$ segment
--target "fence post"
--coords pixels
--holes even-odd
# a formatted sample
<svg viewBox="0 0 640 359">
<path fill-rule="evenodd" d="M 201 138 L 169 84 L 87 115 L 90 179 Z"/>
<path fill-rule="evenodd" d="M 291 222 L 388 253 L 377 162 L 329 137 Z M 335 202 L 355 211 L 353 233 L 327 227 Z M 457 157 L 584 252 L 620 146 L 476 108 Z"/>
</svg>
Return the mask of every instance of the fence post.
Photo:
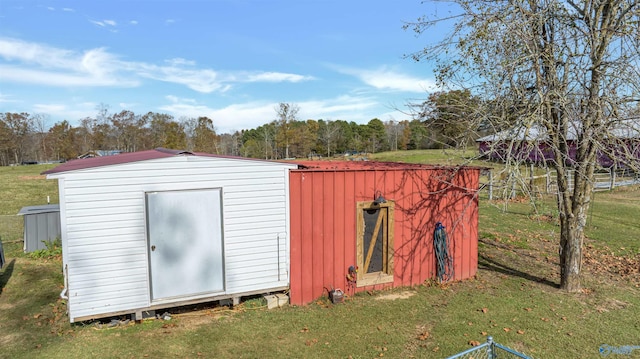
<svg viewBox="0 0 640 359">
<path fill-rule="evenodd" d="M 494 345 L 492 336 L 488 336 L 487 339 L 488 346 L 487 347 L 487 358 L 493 359 L 494 358 L 493 347 Z"/>
<path fill-rule="evenodd" d="M 548 166 L 546 169 L 545 186 L 545 194 L 549 194 L 550 188 L 550 172 Z"/>
<path fill-rule="evenodd" d="M 492 170 L 489 170 L 489 181 L 488 192 L 489 200 L 491 201 L 493 198 L 493 174 Z"/>
<path fill-rule="evenodd" d="M 618 167 L 614 164 L 610 169 L 611 173 L 610 182 L 610 190 L 614 189 L 615 188 L 616 174 L 616 167 Z"/>
<path fill-rule="evenodd" d="M 530 195 L 533 195 L 534 193 L 534 167 L 533 163 L 531 163 L 529 169 L 530 174 L 529 187 Z"/>
</svg>

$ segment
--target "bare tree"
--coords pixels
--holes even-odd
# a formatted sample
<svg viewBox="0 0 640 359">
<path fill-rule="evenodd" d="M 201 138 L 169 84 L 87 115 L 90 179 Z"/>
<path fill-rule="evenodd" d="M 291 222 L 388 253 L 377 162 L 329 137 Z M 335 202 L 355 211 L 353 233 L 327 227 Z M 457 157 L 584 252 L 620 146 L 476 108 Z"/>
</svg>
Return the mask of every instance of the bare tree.
<svg viewBox="0 0 640 359">
<path fill-rule="evenodd" d="M 36 152 L 40 154 L 35 157 L 40 161 L 45 161 L 47 158 L 47 149 L 45 140 L 48 128 L 47 124 L 48 120 L 48 115 L 42 114 L 37 114 L 33 116 L 33 122 L 35 133 L 35 139 L 37 143 L 38 151 Z"/>
<path fill-rule="evenodd" d="M 298 120 L 297 115 L 299 111 L 299 107 L 295 104 L 284 103 L 280 103 L 275 109 L 277 116 L 276 120 L 277 124 L 277 130 L 276 141 L 279 147 L 284 147 L 284 158 L 290 158 L 290 154 L 289 151 L 294 131 L 293 130 L 293 124 Z"/>
<path fill-rule="evenodd" d="M 423 18 L 406 26 L 421 34 L 445 20 L 453 23 L 452 32 L 446 40 L 430 45 L 410 56 L 417 60 L 427 59 L 436 61 L 439 82 L 452 88 L 467 88 L 485 100 L 487 121 L 496 132 L 510 126 L 521 136 L 510 144 L 509 155 L 519 154 L 523 146 L 529 146 L 542 138 L 547 151 L 546 158 L 557 173 L 558 191 L 557 202 L 560 215 L 560 288 L 574 292 L 581 288 L 580 277 L 583 241 L 588 209 L 592 201 L 593 177 L 599 154 L 611 148 L 609 142 L 615 135 L 625 108 L 630 101 L 636 101 L 640 89 L 639 58 L 640 21 L 639 2 L 632 0 L 504 0 L 491 1 L 453 0 L 458 13 L 446 19 Z M 524 160 L 526 156 L 509 156 L 508 161 Z M 628 165 L 637 165 L 633 158 L 626 158 Z M 569 171 L 574 185 L 570 188 Z"/>
<path fill-rule="evenodd" d="M 331 156 L 332 151 L 335 147 L 341 132 L 339 124 L 334 121 L 329 120 L 325 121 L 320 119 L 318 122 L 318 135 L 319 141 L 323 146 L 326 150 L 327 157 Z"/>
</svg>

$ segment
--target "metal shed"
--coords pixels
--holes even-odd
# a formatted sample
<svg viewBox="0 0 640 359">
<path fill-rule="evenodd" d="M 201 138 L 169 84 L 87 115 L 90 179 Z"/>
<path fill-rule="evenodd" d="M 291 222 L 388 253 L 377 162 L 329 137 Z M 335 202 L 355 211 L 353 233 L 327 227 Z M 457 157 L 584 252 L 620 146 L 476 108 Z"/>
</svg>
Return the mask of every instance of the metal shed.
<svg viewBox="0 0 640 359">
<path fill-rule="evenodd" d="M 58 179 L 65 288 L 61 295 L 67 298 L 68 311 L 71 322 L 115 315 L 134 313 L 140 318 L 143 311 L 194 303 L 284 290 L 289 287 L 289 170 L 299 167 L 295 164 L 257 160 L 160 149 L 71 161 L 44 172 L 48 179 Z"/>
<path fill-rule="evenodd" d="M 24 215 L 24 252 L 32 252 L 38 250 L 47 248 L 45 242 L 50 242 L 61 236 L 60 217 L 60 208 L 58 204 L 47 204 L 49 205 L 28 206 L 21 208 L 17 215 Z"/>
<path fill-rule="evenodd" d="M 391 287 L 418 285 L 436 277 L 436 261 L 433 242 L 437 222 L 443 223 L 450 239 L 450 252 L 453 259 L 453 280 L 471 278 L 477 273 L 478 219 L 478 190 L 481 167 L 450 167 L 381 162 L 333 162 L 311 161 L 302 163 L 307 168 L 290 171 L 291 199 L 291 271 L 290 300 L 292 304 L 306 304 L 325 294 L 332 288 L 340 288 L 350 294 L 361 291 Z M 349 267 L 358 268 L 353 281 L 349 280 Z"/>
</svg>

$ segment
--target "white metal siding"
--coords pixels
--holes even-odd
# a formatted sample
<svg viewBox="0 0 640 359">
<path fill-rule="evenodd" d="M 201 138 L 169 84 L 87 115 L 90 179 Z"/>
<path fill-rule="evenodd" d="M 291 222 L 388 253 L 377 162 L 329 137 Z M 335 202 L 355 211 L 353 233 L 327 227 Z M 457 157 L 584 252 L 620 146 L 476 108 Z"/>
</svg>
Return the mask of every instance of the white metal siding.
<svg viewBox="0 0 640 359">
<path fill-rule="evenodd" d="M 222 187 L 224 256 L 226 279 L 225 295 L 288 286 L 288 234 L 289 229 L 288 206 L 288 172 L 294 165 L 249 160 L 188 156 L 177 156 L 161 159 L 143 161 L 68 172 L 48 176 L 59 179 L 64 262 L 68 278 L 69 314 L 71 319 L 148 307 L 150 303 L 147 242 L 145 230 L 144 193 L 150 191 L 184 190 Z"/>
</svg>

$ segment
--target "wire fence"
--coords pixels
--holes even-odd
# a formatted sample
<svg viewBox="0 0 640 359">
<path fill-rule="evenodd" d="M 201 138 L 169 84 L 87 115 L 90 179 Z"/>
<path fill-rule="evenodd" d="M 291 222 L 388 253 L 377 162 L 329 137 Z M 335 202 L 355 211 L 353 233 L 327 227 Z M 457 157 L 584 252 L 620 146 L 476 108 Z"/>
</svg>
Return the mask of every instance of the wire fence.
<svg viewBox="0 0 640 359">
<path fill-rule="evenodd" d="M 449 357 L 446 359 L 494 359 L 498 358 L 503 359 L 519 359 L 517 358 L 531 359 L 531 357 L 502 345 L 494 342 L 491 336 L 489 336 L 486 342 L 475 347 Z"/>
</svg>

